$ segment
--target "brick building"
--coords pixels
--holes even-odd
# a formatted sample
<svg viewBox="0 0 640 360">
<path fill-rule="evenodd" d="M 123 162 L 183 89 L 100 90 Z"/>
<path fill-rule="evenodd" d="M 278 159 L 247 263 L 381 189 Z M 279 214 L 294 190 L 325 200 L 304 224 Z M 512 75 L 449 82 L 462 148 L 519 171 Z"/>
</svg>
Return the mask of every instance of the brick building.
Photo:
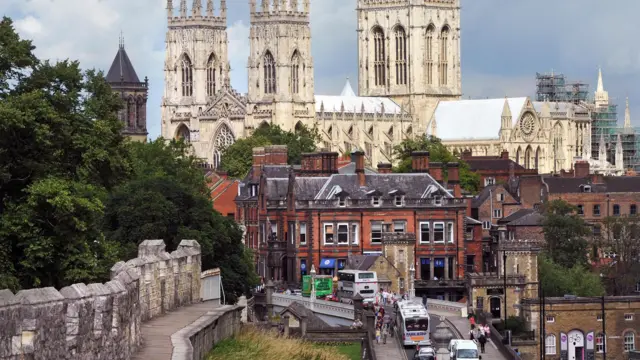
<svg viewBox="0 0 640 360">
<path fill-rule="evenodd" d="M 467 226 L 467 206 L 461 195 L 457 163 L 448 163 L 448 184 L 443 183 L 443 164 L 430 164 L 428 152 L 413 153 L 413 174 L 392 174 L 389 164 L 380 164 L 378 173 L 367 172 L 364 167 L 363 152 L 352 153 L 353 166 L 344 166 L 353 169 L 353 173 L 339 173 L 337 163 L 338 154 L 324 152 L 304 155 L 300 168 L 294 169 L 286 164 L 286 147 L 270 146 L 254 149 L 254 164 L 249 174 L 240 185 L 239 195 L 236 199 L 238 210 L 237 220 L 246 226 L 249 246 L 256 250 L 257 269 L 260 275 L 289 283 L 299 283 L 301 278 L 314 264 L 319 274 L 334 274 L 345 267 L 349 255 L 382 255 L 384 250 L 384 237 L 394 233 L 396 241 L 414 241 L 411 254 L 394 251 L 394 267 L 402 261 L 407 264 L 415 258 L 416 294 L 447 299 L 461 299 L 465 294 L 464 273 L 468 258 L 481 259 L 480 254 L 470 254 L 465 249 L 478 247 L 468 246 L 475 238 L 466 236 L 469 227 L 473 231 L 475 224 L 471 223 Z"/>
<path fill-rule="evenodd" d="M 538 175 L 538 169 L 527 169 L 513 160 L 509 159 L 509 152 L 505 150 L 498 156 L 473 156 L 471 150 L 467 150 L 462 153 L 462 160 L 469 165 L 471 170 L 479 174 L 481 178 L 480 185 L 481 190 L 482 188 L 496 184 L 507 184 L 510 178 L 530 175 Z"/>
<path fill-rule="evenodd" d="M 544 344 L 545 358 L 549 360 L 562 359 L 602 359 L 605 352 L 608 359 L 627 359 L 629 351 L 640 348 L 640 296 L 626 296 L 624 297 L 586 298 L 576 297 L 554 298 L 545 298 L 544 311 L 541 315 L 541 302 L 539 298 L 523 299 L 521 303 L 521 310 L 529 330 L 536 331 L 535 341 L 527 344 L 513 344 L 522 352 L 524 360 L 540 358 L 540 317 L 544 319 Z"/>
<path fill-rule="evenodd" d="M 223 215 L 228 217 L 235 218 L 236 208 L 235 199 L 238 193 L 239 180 L 229 179 L 226 173 L 222 172 L 216 172 L 209 170 L 205 173 L 205 178 L 214 209 Z"/>
</svg>

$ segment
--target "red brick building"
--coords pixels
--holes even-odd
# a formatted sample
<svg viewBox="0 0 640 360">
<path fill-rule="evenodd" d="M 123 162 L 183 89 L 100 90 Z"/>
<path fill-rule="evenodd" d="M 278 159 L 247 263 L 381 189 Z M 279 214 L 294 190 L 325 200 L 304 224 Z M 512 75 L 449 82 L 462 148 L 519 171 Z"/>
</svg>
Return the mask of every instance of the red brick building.
<svg viewBox="0 0 640 360">
<path fill-rule="evenodd" d="M 505 150 L 498 156 L 473 156 L 471 151 L 467 150 L 462 153 L 462 160 L 468 164 L 471 170 L 479 174 L 481 178 L 480 189 L 495 184 L 507 184 L 510 178 L 530 175 L 538 175 L 537 169 L 527 169 L 513 160 L 509 159 L 509 153 Z"/>
<path fill-rule="evenodd" d="M 238 219 L 247 229 L 247 244 L 256 251 L 257 269 L 260 275 L 289 283 L 299 283 L 301 278 L 314 265 L 319 274 L 333 274 L 346 266 L 349 255 L 379 255 L 382 251 L 383 233 L 405 234 L 414 242 L 416 293 L 446 299 L 460 299 L 465 295 L 464 274 L 467 266 L 477 266 L 480 258 L 473 235 L 481 232 L 480 223 L 467 217 L 467 204 L 461 195 L 457 163 L 448 163 L 448 184 L 442 184 L 442 164 L 430 164 L 428 152 L 418 152 L 413 155 L 413 173 L 393 174 L 389 164 L 380 164 L 378 173 L 368 172 L 364 166 L 364 155 L 361 151 L 352 153 L 353 166 L 338 167 L 338 154 L 326 152 L 304 155 L 300 168 L 294 169 L 286 164 L 286 146 L 272 146 L 254 149 L 254 166 L 240 186 L 239 195 L 236 199 Z"/>
</svg>

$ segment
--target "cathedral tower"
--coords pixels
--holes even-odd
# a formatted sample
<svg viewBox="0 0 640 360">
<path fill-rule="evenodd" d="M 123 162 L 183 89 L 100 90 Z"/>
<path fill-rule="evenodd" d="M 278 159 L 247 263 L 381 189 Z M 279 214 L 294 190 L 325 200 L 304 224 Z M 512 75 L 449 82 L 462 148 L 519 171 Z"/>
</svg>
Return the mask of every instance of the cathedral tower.
<svg viewBox="0 0 640 360">
<path fill-rule="evenodd" d="M 182 138 L 192 142 L 196 154 L 204 154 L 208 149 L 201 149 L 200 137 L 207 137 L 211 134 L 200 133 L 201 127 L 198 115 L 203 112 L 219 90 L 229 82 L 228 44 L 226 28 L 226 15 L 227 11 L 226 0 L 219 0 L 220 8 L 216 11 L 213 0 L 206 0 L 206 8 L 203 13 L 202 0 L 193 0 L 190 12 L 187 7 L 187 0 L 180 0 L 178 14 L 174 13 L 174 5 L 172 0 L 167 0 L 167 13 L 168 29 L 165 40 L 166 44 L 164 69 L 165 85 L 162 103 L 162 136 L 167 139 Z"/>
<path fill-rule="evenodd" d="M 460 42 L 460 0 L 358 0 L 358 21 L 359 95 L 364 96 L 390 96 L 399 104 L 407 104 L 414 117 L 416 133 L 425 133 L 425 127 L 432 116 L 438 101 L 459 99 L 461 95 Z"/>
<path fill-rule="evenodd" d="M 259 10 L 255 0 L 250 0 L 250 53 L 248 61 L 248 113 L 246 127 L 255 128 L 264 122 L 277 124 L 286 130 L 292 130 L 300 120 L 303 124 L 311 125 L 315 116 L 314 95 L 313 62 L 311 54 L 310 0 L 260 0 Z"/>
<path fill-rule="evenodd" d="M 144 81 L 140 81 L 136 72 L 125 50 L 124 39 L 121 35 L 118 51 L 106 76 L 106 81 L 111 87 L 113 91 L 119 93 L 124 103 L 124 107 L 119 111 L 118 116 L 124 125 L 123 134 L 136 141 L 140 141 L 145 142 L 147 137 L 146 118 L 146 111 L 148 92 L 148 79 L 145 77 Z"/>
</svg>

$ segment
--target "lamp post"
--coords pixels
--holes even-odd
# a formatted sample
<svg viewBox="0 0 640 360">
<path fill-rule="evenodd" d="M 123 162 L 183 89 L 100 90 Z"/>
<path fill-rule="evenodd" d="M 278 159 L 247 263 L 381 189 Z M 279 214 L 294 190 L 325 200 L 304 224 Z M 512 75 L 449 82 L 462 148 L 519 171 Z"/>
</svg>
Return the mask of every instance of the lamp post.
<svg viewBox="0 0 640 360">
<path fill-rule="evenodd" d="M 410 276 L 410 281 L 409 298 L 412 299 L 415 297 L 415 272 L 416 270 L 414 265 L 412 262 L 410 269 L 409 268 Z"/>
<path fill-rule="evenodd" d="M 506 251 L 503 251 L 503 272 L 504 302 L 504 324 L 506 329 L 507 319 L 507 308 L 508 310 L 507 301 L 507 256 Z"/>
<path fill-rule="evenodd" d="M 311 287 L 310 298 L 311 310 L 314 310 L 314 306 L 316 298 L 316 291 L 315 287 L 316 273 L 315 266 L 312 264 L 310 272 L 311 278 Z"/>
</svg>

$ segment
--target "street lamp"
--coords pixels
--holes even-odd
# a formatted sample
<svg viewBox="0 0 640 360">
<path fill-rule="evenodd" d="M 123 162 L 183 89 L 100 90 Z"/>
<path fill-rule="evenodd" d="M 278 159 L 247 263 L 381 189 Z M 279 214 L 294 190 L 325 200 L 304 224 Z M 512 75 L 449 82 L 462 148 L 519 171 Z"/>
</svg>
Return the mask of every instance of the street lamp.
<svg viewBox="0 0 640 360">
<path fill-rule="evenodd" d="M 311 303 L 311 307 L 312 311 L 314 309 L 314 305 L 316 298 L 316 291 L 315 287 L 316 273 L 315 266 L 312 264 L 310 272 L 311 278 L 311 291 L 310 295 L 311 299 L 310 298 Z"/>
<path fill-rule="evenodd" d="M 507 307 L 508 309 L 507 302 L 507 256 L 506 251 L 503 251 L 503 272 L 504 302 L 504 325 L 506 330 L 507 318 Z"/>
<path fill-rule="evenodd" d="M 410 283 L 409 296 L 410 300 L 414 298 L 415 296 L 415 272 L 416 270 L 413 263 L 412 262 L 410 269 L 409 268 L 410 276 Z"/>
</svg>

